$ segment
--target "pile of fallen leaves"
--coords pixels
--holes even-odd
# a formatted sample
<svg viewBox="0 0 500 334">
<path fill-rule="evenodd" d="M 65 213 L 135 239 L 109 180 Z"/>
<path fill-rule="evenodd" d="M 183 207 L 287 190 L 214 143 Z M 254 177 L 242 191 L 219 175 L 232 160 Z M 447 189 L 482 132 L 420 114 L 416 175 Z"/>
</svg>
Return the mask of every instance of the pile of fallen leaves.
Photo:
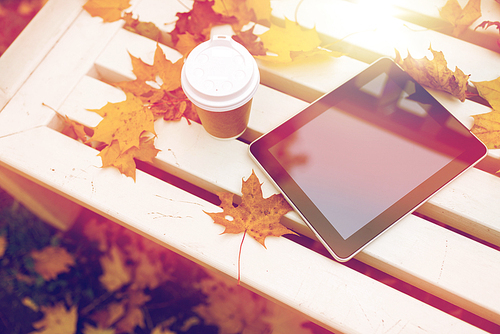
<svg viewBox="0 0 500 334">
<path fill-rule="evenodd" d="M 231 281 L 214 276 L 198 265 L 131 231 L 92 213 L 85 213 L 68 232 L 61 232 L 45 224 L 14 201 L 0 212 L 0 333 L 93 334 L 140 333 L 164 334 L 169 333 L 269 333 L 276 322 L 287 332 L 300 333 L 312 333 L 305 327 L 316 328 L 311 324 L 294 315 L 286 324 L 279 323 L 285 314 L 289 314 L 274 304 Z"/>
</svg>

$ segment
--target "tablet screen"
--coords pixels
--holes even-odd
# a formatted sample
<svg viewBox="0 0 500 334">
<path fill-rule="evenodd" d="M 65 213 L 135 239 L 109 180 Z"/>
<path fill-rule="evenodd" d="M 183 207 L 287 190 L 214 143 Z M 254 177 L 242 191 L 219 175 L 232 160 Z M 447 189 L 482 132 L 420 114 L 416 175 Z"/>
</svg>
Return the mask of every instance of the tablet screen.
<svg viewBox="0 0 500 334">
<path fill-rule="evenodd" d="M 340 87 L 324 96 L 297 115 L 253 143 L 250 149 L 252 154 L 282 191 L 288 200 L 338 259 L 343 260 L 351 256 L 391 225 L 412 211 L 436 191 L 473 164 L 486 154 L 486 148 L 457 120 L 424 89 L 390 60 L 383 59 Z"/>
</svg>

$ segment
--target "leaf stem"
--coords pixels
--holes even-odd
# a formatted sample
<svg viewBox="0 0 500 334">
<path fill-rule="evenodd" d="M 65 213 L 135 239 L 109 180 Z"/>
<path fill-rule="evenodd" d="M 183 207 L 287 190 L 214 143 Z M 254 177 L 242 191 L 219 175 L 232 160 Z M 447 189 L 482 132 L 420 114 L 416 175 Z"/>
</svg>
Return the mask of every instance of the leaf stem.
<svg viewBox="0 0 500 334">
<path fill-rule="evenodd" d="M 240 285 L 241 273 L 240 262 L 241 264 L 241 255 L 243 242 L 245 238 L 247 230 L 245 229 L 242 239 L 239 249 L 238 260 L 238 280 L 237 278 L 238 285 Z"/>
</svg>

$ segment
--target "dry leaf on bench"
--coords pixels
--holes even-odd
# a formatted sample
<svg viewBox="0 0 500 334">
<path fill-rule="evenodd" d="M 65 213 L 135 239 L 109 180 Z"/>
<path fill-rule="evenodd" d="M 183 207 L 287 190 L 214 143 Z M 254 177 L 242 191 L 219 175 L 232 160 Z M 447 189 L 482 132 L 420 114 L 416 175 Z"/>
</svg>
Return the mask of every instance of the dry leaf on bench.
<svg viewBox="0 0 500 334">
<path fill-rule="evenodd" d="M 77 311 L 77 306 L 72 306 L 68 311 L 62 302 L 52 307 L 45 306 L 41 306 L 41 310 L 44 314 L 44 318 L 41 320 L 33 323 L 33 327 L 38 331 L 31 332 L 30 334 L 72 334 L 76 333 L 76 328 L 78 316 Z"/>
<path fill-rule="evenodd" d="M 494 80 L 479 82 L 472 82 L 477 89 L 480 96 L 487 100 L 493 110 L 488 113 L 476 115 L 473 115 L 474 120 L 474 124 L 471 130 L 489 149 L 495 149 L 500 148 L 500 77 Z"/>
<path fill-rule="evenodd" d="M 215 223 L 225 226 L 225 231 L 222 233 L 229 233 L 236 234 L 245 232 L 256 240 L 265 247 L 265 238 L 269 236 L 274 236 L 278 237 L 284 234 L 297 234 L 284 226 L 280 222 L 280 218 L 292 209 L 281 194 L 275 194 L 268 198 L 263 198 L 260 182 L 253 171 L 251 175 L 247 180 L 242 182 L 242 201 L 236 208 L 233 204 L 233 193 L 218 193 L 220 199 L 223 212 L 213 213 L 206 213 L 213 219 Z"/>
<path fill-rule="evenodd" d="M 435 51 L 431 48 L 429 48 L 434 57 L 431 61 L 426 57 L 419 59 L 414 59 L 410 54 L 403 60 L 399 52 L 396 49 L 396 55 L 395 62 L 399 64 L 410 76 L 423 86 L 447 92 L 458 98 L 463 102 L 466 97 L 467 84 L 469 76 L 464 74 L 460 69 L 456 67 L 454 72 L 448 69 L 446 61 L 442 52 Z"/>
<path fill-rule="evenodd" d="M 474 124 L 471 130 L 489 149 L 496 149 L 500 148 L 500 111 L 494 110 L 488 113 L 476 115 L 473 115 L 474 120 Z"/>
<path fill-rule="evenodd" d="M 272 236 L 278 237 L 285 234 L 297 234 L 284 226 L 280 222 L 280 218 L 288 212 L 292 210 L 291 206 L 287 203 L 282 194 L 275 194 L 268 198 L 263 198 L 260 182 L 253 171 L 251 175 L 247 180 L 242 182 L 242 201 L 236 208 L 233 204 L 233 193 L 217 193 L 221 202 L 220 206 L 224 212 L 212 213 L 205 212 L 214 220 L 214 223 L 225 226 L 224 233 L 238 234 L 243 232 L 242 244 L 247 233 L 265 247 L 265 237 Z M 238 283 L 240 279 L 240 268 L 241 246 L 238 258 Z"/>
<path fill-rule="evenodd" d="M 481 0 L 469 0 L 463 10 L 457 0 L 448 0 L 444 7 L 442 7 L 439 11 L 441 17 L 451 23 L 455 27 L 452 34 L 456 37 L 463 33 L 474 21 L 481 17 Z"/>
<path fill-rule="evenodd" d="M 288 63 L 301 56 L 324 55 L 337 57 L 342 55 L 339 53 L 330 51 L 325 49 L 319 48 L 321 41 L 315 28 L 303 30 L 297 23 L 285 18 L 285 28 L 272 24 L 269 30 L 259 36 L 264 46 L 267 50 L 276 55 L 259 56 L 258 59 L 280 63 Z"/>
<path fill-rule="evenodd" d="M 113 22 L 121 19 L 122 15 L 122 11 L 130 6 L 129 0 L 89 0 L 83 7 L 89 14 L 93 16 L 97 16 L 102 18 L 104 22 Z"/>
<path fill-rule="evenodd" d="M 34 261 L 35 262 L 34 267 L 35 271 L 43 277 L 47 281 L 57 278 L 58 275 L 70 271 L 70 267 L 76 265 L 73 256 L 64 248 L 51 246 L 47 246 L 41 250 L 33 250 L 30 254 Z"/>
</svg>

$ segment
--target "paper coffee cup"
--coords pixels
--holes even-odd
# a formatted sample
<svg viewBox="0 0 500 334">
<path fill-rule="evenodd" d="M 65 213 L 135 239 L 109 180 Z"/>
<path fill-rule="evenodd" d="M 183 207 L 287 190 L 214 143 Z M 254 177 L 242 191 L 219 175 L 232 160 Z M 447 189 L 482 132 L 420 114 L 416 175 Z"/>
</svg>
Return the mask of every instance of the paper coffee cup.
<svg viewBox="0 0 500 334">
<path fill-rule="evenodd" d="M 222 35 L 215 35 L 209 40 L 199 45 L 191 51 L 183 66 L 181 74 L 181 83 L 185 94 L 195 106 L 203 126 L 208 133 L 217 138 L 230 139 L 240 136 L 245 130 L 247 126 L 253 97 L 260 83 L 260 76 L 257 64 L 252 55 L 240 44 L 233 40 L 230 36 Z"/>
</svg>

